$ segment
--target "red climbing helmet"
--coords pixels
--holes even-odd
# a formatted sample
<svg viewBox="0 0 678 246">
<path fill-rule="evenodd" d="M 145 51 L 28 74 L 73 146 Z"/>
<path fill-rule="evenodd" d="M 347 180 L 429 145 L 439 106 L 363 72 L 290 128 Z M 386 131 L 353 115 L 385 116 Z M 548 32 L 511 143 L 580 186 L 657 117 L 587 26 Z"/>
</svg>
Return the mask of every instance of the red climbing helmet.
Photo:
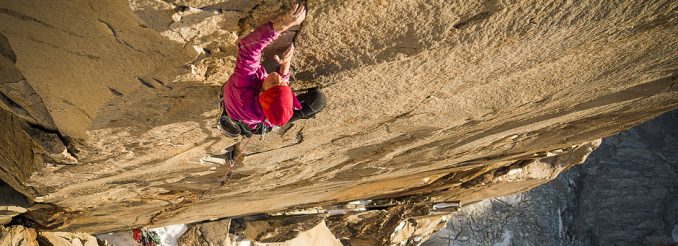
<svg viewBox="0 0 678 246">
<path fill-rule="evenodd" d="M 271 87 L 262 93 L 259 97 L 259 102 L 264 112 L 266 118 L 271 125 L 281 126 L 288 122 L 293 115 L 293 94 L 292 89 L 288 86 L 284 86 L 280 85 L 280 86 Z"/>
</svg>

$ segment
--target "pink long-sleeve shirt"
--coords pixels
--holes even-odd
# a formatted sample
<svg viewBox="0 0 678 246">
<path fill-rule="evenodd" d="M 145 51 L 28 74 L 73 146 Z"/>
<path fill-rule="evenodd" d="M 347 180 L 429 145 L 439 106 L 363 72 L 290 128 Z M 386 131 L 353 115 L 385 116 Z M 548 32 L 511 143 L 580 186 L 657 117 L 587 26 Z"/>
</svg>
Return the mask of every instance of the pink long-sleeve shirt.
<svg viewBox="0 0 678 246">
<path fill-rule="evenodd" d="M 265 69 L 260 62 L 263 49 L 280 35 L 273 28 L 270 22 L 259 27 L 238 42 L 239 48 L 234 71 L 227 82 L 223 92 L 226 111 L 232 119 L 242 122 L 251 129 L 255 129 L 257 125 L 262 123 L 269 127 L 272 125 L 267 122 L 262 108 L 259 103 L 259 96 L 262 87 L 263 81 L 268 75 Z M 293 106 L 296 111 L 302 108 L 295 94 L 293 97 Z M 289 81 L 290 74 L 281 75 L 285 81 Z"/>
</svg>

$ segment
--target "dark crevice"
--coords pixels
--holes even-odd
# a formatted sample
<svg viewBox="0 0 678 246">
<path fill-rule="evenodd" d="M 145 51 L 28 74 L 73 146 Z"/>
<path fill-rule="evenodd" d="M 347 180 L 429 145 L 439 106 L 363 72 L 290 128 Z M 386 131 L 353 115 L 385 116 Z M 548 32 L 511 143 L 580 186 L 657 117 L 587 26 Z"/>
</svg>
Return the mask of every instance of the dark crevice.
<svg viewBox="0 0 678 246">
<path fill-rule="evenodd" d="M 26 117 L 30 117 L 31 121 L 37 122 L 37 121 L 34 116 L 30 114 L 27 110 L 13 100 L 7 96 L 2 92 L 0 92 L 0 102 L 4 103 L 10 109 L 12 113 L 16 114 L 17 116 Z"/>
<path fill-rule="evenodd" d="M 280 146 L 279 148 L 274 148 L 252 153 L 246 154 L 243 156 L 246 157 L 255 155 L 269 152 L 286 148 L 300 144 L 303 140 L 303 134 L 300 133 L 302 132 L 299 132 L 296 137 L 297 142 L 296 140 L 295 142 L 284 146 Z"/>
<path fill-rule="evenodd" d="M 29 119 L 23 119 L 22 121 L 27 129 L 23 129 L 27 134 L 31 131 L 39 131 L 48 134 L 53 134 L 57 136 L 61 141 L 66 148 L 68 153 L 77 158 L 77 151 L 71 143 L 68 137 L 63 135 L 56 129 L 50 128 L 39 123 L 39 121 L 32 115 L 22 106 L 17 103 L 13 100 L 5 95 L 4 93 L 0 92 L 0 101 L 6 105 L 10 108 L 12 113 L 20 117 L 29 117 Z M 40 141 L 40 139 L 35 138 L 32 134 L 28 134 L 33 138 L 34 141 Z M 52 122 L 51 116 L 48 122 Z M 68 103 L 74 106 L 76 106 L 71 103 Z M 85 113 L 88 117 L 90 116 Z"/>
<path fill-rule="evenodd" d="M 43 246 L 56 246 L 50 242 L 46 237 L 42 236 L 42 234 L 38 234 L 37 237 L 38 245 Z M 67 238 L 66 240 L 68 241 Z"/>
<path fill-rule="evenodd" d="M 152 89 L 156 89 L 156 87 L 147 81 L 143 79 L 140 77 L 136 77 L 139 82 L 144 86 Z"/>
<path fill-rule="evenodd" d="M 35 130 L 47 133 L 55 134 L 63 143 L 66 147 L 68 152 L 75 157 L 76 151 L 73 146 L 68 147 L 70 142 L 67 137 L 61 134 L 58 130 L 49 128 L 38 123 L 38 122 L 28 111 L 8 97 L 1 92 L 0 93 L 0 100 L 12 110 L 11 112 L 18 116 L 30 117 L 33 122 L 22 120 L 22 122 L 26 124 L 26 126 L 31 129 L 24 129 L 27 133 L 31 130 Z M 39 141 L 36 138 L 35 141 Z"/>
<path fill-rule="evenodd" d="M 94 55 L 81 53 L 65 49 L 65 48 L 57 46 L 53 44 L 52 44 L 30 37 L 30 41 L 31 40 L 38 43 L 44 44 L 56 49 L 72 54 L 88 58 L 94 60 L 99 61 L 103 60 L 99 57 Z"/>
<path fill-rule="evenodd" d="M 108 87 L 109 91 L 111 91 L 112 94 L 116 96 L 124 96 L 124 94 L 117 90 L 110 87 Z"/>
<path fill-rule="evenodd" d="M 158 83 L 164 87 L 170 89 L 174 89 L 170 86 L 166 85 L 166 83 L 161 80 L 156 78 L 152 78 L 154 81 Z"/>
<path fill-rule="evenodd" d="M 117 41 L 120 42 L 118 39 L 119 39 L 117 32 L 112 26 L 111 24 L 100 19 L 98 19 L 98 21 L 106 25 L 109 30 Z"/>
<path fill-rule="evenodd" d="M 470 26 L 471 25 L 481 21 L 490 17 L 493 13 L 485 11 L 472 16 L 469 18 L 465 20 L 463 20 L 453 26 L 454 28 L 459 29 L 463 29 Z"/>
<path fill-rule="evenodd" d="M 9 41 L 5 36 L 0 33 L 0 54 L 5 57 L 12 61 L 12 63 L 16 63 L 16 55 L 10 45 Z"/>
<path fill-rule="evenodd" d="M 92 119 L 92 116 L 83 109 L 71 102 L 67 100 L 62 98 L 61 100 L 62 102 L 75 108 L 83 114 L 89 119 Z"/>
<path fill-rule="evenodd" d="M 411 109 L 385 121 L 379 123 L 375 126 L 358 132 L 354 134 L 341 136 L 335 139 L 331 140 L 331 143 L 347 138 L 348 138 L 361 135 L 366 134 L 382 127 L 386 127 L 389 132 L 391 131 L 388 128 L 388 124 L 392 123 L 398 120 L 399 119 L 405 119 L 412 116 L 412 113 L 427 100 L 431 98 L 432 98 L 431 94 L 419 102 Z"/>
<path fill-rule="evenodd" d="M 158 83 L 164 86 L 165 86 L 165 83 L 162 81 L 156 78 L 151 78 L 154 80 Z"/>
<path fill-rule="evenodd" d="M 98 19 L 98 21 L 104 24 L 109 30 L 115 39 L 118 43 L 126 46 L 129 48 L 138 52 L 143 52 L 142 50 L 138 49 L 131 45 L 126 41 L 121 38 L 115 28 L 109 23 L 100 19 Z"/>
<path fill-rule="evenodd" d="M 39 20 L 35 18 L 18 12 L 10 9 L 4 8 L 0 8 L 0 14 L 5 14 L 16 18 L 24 21 L 28 21 L 37 23 L 46 27 L 59 30 L 73 36 L 82 37 L 87 37 L 64 29 L 48 24 Z"/>
<path fill-rule="evenodd" d="M 77 159 L 77 155 L 78 151 L 73 144 L 71 138 L 54 129 L 50 129 L 40 125 L 27 122 L 23 122 L 31 129 L 25 129 L 26 133 L 30 130 L 39 131 L 43 132 L 47 134 L 53 134 L 57 136 L 61 141 L 66 148 L 67 152 Z"/>
<path fill-rule="evenodd" d="M 136 48 L 130 44 L 126 41 L 122 40 L 122 44 L 130 48 L 131 49 L 141 53 L 145 52 L 141 50 Z M 120 41 L 119 39 L 118 41 Z"/>
</svg>

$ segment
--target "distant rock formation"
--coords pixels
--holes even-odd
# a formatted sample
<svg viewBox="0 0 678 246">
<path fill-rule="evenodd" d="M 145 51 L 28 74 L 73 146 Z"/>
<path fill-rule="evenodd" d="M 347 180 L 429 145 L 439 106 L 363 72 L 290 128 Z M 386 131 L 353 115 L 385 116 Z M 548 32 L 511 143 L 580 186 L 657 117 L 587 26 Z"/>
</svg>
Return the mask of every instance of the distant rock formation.
<svg viewBox="0 0 678 246">
<path fill-rule="evenodd" d="M 457 245 L 499 245 L 526 244 L 549 245 L 675 245 L 678 240 L 678 162 L 678 111 L 672 111 L 648 122 L 605 139 L 599 148 L 591 154 L 585 164 L 573 168 L 551 182 L 524 193 L 489 199 L 464 207 L 452 217 L 446 229 L 442 230 L 424 245 L 428 246 Z"/>
</svg>

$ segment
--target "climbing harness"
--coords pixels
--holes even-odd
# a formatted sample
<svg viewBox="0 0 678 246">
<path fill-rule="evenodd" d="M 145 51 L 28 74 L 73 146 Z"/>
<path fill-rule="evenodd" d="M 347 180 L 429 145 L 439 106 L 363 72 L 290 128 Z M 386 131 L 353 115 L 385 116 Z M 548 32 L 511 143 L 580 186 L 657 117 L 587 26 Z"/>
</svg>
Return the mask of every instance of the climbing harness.
<svg viewBox="0 0 678 246">
<path fill-rule="evenodd" d="M 235 165 L 235 163 L 240 157 L 245 150 L 247 146 L 251 141 L 253 137 L 252 133 L 248 127 L 244 126 L 238 121 L 234 121 L 240 129 L 240 133 L 247 137 L 248 139 L 236 157 L 233 159 L 228 160 L 228 167 L 227 171 L 221 178 L 219 184 L 213 187 L 205 192 L 201 193 L 195 200 L 202 199 L 204 196 L 213 194 L 217 190 L 225 185 L 226 181 L 228 181 L 232 175 L 232 170 Z M 223 95 L 224 88 L 226 85 L 225 83 L 222 87 L 220 94 L 220 106 L 222 110 L 222 118 L 225 114 L 227 118 L 229 116 L 225 112 L 225 108 L 224 104 Z M 304 27 L 305 22 L 302 22 L 292 38 L 292 44 L 295 45 L 298 37 Z M 272 130 L 262 123 L 256 130 L 260 130 L 261 138 L 263 141 L 266 132 Z M 220 9 L 203 8 L 197 10 L 203 11 L 207 11 L 219 14 L 224 12 Z"/>
<path fill-rule="evenodd" d="M 253 134 L 249 131 L 248 127 L 244 127 L 239 121 L 233 121 L 237 124 L 234 125 L 240 130 L 244 129 L 248 131 L 239 131 L 238 134 L 234 134 L 233 137 L 236 137 L 242 134 L 243 138 L 240 142 L 246 138 L 248 139 L 240 150 L 236 157 L 228 160 L 228 167 L 225 174 L 220 178 L 219 183 L 208 189 L 198 194 L 184 197 L 185 199 L 180 202 L 172 204 L 151 217 L 151 223 L 155 222 L 160 215 L 166 212 L 177 208 L 180 204 L 191 203 L 202 199 L 206 196 L 214 194 L 217 190 L 226 185 L 226 183 L 232 175 L 232 170 L 236 164 L 236 162 L 242 155 L 253 138 Z M 157 237 L 157 233 L 143 229 L 139 228 L 134 229 L 134 237 L 137 242 L 141 242 L 143 246 L 154 246 L 159 245 L 159 237 Z M 204 8 L 196 9 L 185 6 L 177 6 L 177 11 L 185 11 L 187 10 L 211 12 L 217 14 L 222 14 L 225 10 L 221 9 Z M 223 94 L 225 83 L 221 89 L 219 97 L 219 102 L 222 113 L 219 120 L 220 122 L 224 116 L 228 117 L 225 108 Z M 272 129 L 262 123 L 256 130 L 261 132 L 254 132 L 257 134 L 261 134 L 261 139 L 263 140 L 266 133 Z M 302 22 L 299 28 L 296 32 L 292 40 L 292 44 L 296 44 L 296 41 L 304 26 L 304 22 Z M 236 151 L 234 147 L 232 151 Z"/>
</svg>

